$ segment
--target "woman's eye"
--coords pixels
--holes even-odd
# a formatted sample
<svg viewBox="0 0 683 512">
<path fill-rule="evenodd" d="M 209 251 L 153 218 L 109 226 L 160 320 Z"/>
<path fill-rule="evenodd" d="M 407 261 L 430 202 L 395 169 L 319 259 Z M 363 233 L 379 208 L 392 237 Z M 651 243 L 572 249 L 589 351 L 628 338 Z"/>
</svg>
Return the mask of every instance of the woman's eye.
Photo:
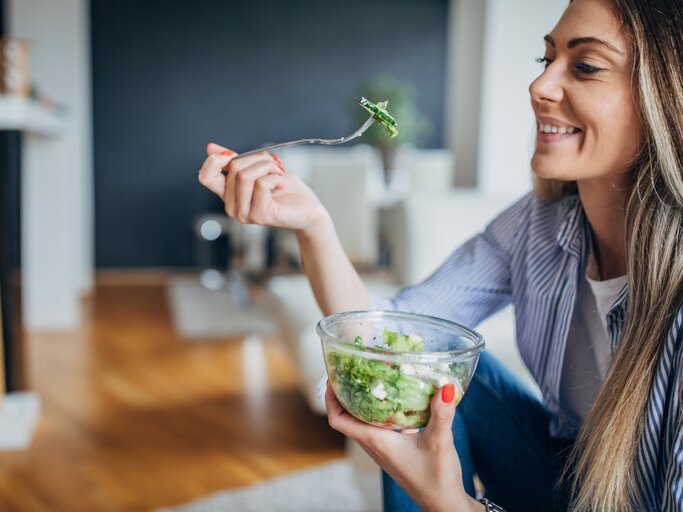
<svg viewBox="0 0 683 512">
<path fill-rule="evenodd" d="M 603 69 L 581 62 L 573 66 L 575 73 L 582 75 L 588 75 L 595 74 L 603 70 Z M 544 68 L 548 68 L 548 66 L 554 62 L 554 59 L 545 56 L 536 58 L 536 62 L 543 64 Z"/>
<path fill-rule="evenodd" d="M 535 59 L 537 61 L 536 62 L 544 64 L 544 68 L 546 68 L 554 61 L 546 57 L 539 57 Z"/>
<path fill-rule="evenodd" d="M 579 63 L 574 66 L 574 67 L 579 73 L 586 74 L 594 74 L 602 70 L 599 68 L 583 63 Z"/>
</svg>

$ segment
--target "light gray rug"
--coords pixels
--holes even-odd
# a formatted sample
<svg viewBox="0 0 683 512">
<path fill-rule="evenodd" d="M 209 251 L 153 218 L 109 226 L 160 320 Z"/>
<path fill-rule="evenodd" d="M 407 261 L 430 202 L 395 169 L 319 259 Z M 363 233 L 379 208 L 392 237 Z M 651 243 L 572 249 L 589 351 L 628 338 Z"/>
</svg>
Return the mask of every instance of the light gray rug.
<svg viewBox="0 0 683 512">
<path fill-rule="evenodd" d="M 189 339 L 249 335 L 266 335 L 274 333 L 274 327 L 271 321 L 259 304 L 249 303 L 245 304 L 227 289 L 211 290 L 204 288 L 200 283 L 198 278 L 190 277 L 175 277 L 170 279 L 167 284 L 167 294 L 173 323 L 176 331 L 181 337 Z"/>
<path fill-rule="evenodd" d="M 222 492 L 179 507 L 164 509 L 156 512 L 320 512 L 375 512 L 377 508 L 371 504 L 362 491 L 360 486 L 367 482 L 367 475 L 363 474 L 363 478 L 366 482 L 358 482 L 359 478 L 354 474 L 352 463 L 346 459 L 325 464 L 314 468 L 293 473 L 245 488 Z M 379 487 L 379 473 L 372 475 L 374 485 Z"/>
</svg>

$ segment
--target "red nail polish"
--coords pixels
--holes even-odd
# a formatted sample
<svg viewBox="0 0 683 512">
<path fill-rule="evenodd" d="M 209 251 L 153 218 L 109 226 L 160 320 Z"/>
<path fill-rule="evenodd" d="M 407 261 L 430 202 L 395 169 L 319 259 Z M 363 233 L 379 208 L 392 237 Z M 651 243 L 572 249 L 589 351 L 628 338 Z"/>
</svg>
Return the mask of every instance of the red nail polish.
<svg viewBox="0 0 683 512">
<path fill-rule="evenodd" d="M 286 171 L 283 166 L 281 159 L 276 155 L 274 154 L 270 154 L 271 158 L 273 159 L 276 164 L 277 167 L 284 172 L 286 172 Z"/>
<path fill-rule="evenodd" d="M 222 156 L 232 156 L 236 154 L 234 151 L 228 149 L 221 151 L 219 154 Z"/>
<path fill-rule="evenodd" d="M 442 399 L 444 403 L 452 403 L 455 397 L 455 388 L 454 384 L 446 384 L 442 389 Z"/>
</svg>

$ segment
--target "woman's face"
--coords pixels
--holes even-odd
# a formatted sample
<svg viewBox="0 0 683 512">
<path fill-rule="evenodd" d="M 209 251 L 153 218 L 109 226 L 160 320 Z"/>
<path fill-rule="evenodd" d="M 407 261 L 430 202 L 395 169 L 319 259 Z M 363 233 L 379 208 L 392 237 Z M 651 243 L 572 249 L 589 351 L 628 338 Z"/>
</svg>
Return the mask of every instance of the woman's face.
<svg viewBox="0 0 683 512">
<path fill-rule="evenodd" d="M 630 179 L 630 170 L 642 144 L 642 135 L 631 81 L 632 57 L 610 0 L 574 0 L 568 7 L 554 29 L 545 39 L 545 70 L 530 86 L 531 99 L 537 122 L 536 148 L 531 163 L 533 171 L 540 177 L 577 181 L 608 177 L 613 184 Z"/>
</svg>

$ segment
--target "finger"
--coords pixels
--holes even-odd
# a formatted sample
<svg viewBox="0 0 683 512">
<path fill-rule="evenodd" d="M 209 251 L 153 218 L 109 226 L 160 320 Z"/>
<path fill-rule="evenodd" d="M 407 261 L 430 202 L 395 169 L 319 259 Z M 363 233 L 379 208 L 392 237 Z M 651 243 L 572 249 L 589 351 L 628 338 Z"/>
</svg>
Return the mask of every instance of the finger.
<svg viewBox="0 0 683 512">
<path fill-rule="evenodd" d="M 223 197 L 226 209 L 226 213 L 230 216 L 236 218 L 237 214 L 237 176 L 242 172 L 248 169 L 252 166 L 265 162 L 270 163 L 274 162 L 268 153 L 262 152 L 260 153 L 231 161 L 229 166 L 227 166 L 227 178 L 225 182 L 225 187 Z"/>
<path fill-rule="evenodd" d="M 286 172 L 281 160 L 276 155 L 265 152 L 261 152 L 244 157 L 236 158 L 230 166 L 225 168 L 225 171 L 221 174 L 226 175 L 231 171 L 239 172 L 259 161 L 266 161 L 271 160 L 284 172 Z"/>
<path fill-rule="evenodd" d="M 270 155 L 275 162 L 278 167 L 284 172 L 286 172 L 286 171 L 281 160 L 277 155 L 273 154 Z"/>
<path fill-rule="evenodd" d="M 329 417 L 335 417 L 341 414 L 345 414 L 345 411 L 335 395 L 331 384 L 329 380 L 327 382 L 325 396 L 326 409 Z"/>
<path fill-rule="evenodd" d="M 251 217 L 255 223 L 262 224 L 266 223 L 268 219 L 268 206 L 271 202 L 273 190 L 280 188 L 284 186 L 284 178 L 280 175 L 271 173 L 256 180 L 251 206 Z"/>
<path fill-rule="evenodd" d="M 401 436 L 398 433 L 376 427 L 363 422 L 355 418 L 345 410 L 336 397 L 332 389 L 331 385 L 328 381 L 325 399 L 327 410 L 329 423 L 332 428 L 342 433 L 365 447 L 373 447 L 381 444 L 385 445 L 390 436 Z M 382 443 L 379 443 L 380 436 L 383 437 Z"/>
<path fill-rule="evenodd" d="M 251 167 L 268 160 L 257 155 L 243 158 L 230 163 L 227 167 L 227 173 L 223 195 L 223 199 L 225 206 L 226 213 L 233 218 L 237 218 L 238 183 L 237 178 L 240 173 L 246 171 Z"/>
<path fill-rule="evenodd" d="M 250 222 L 250 214 L 252 206 L 252 197 L 254 192 L 254 188 L 257 180 L 270 174 L 276 175 L 281 175 L 282 171 L 276 166 L 274 162 L 261 161 L 236 174 L 235 180 L 236 184 L 235 199 L 236 203 L 235 207 L 237 220 L 243 223 Z"/>
<path fill-rule="evenodd" d="M 259 162 L 264 161 L 272 162 L 273 160 L 271 155 L 265 152 L 262 152 L 250 155 L 236 159 L 228 168 L 228 172 L 234 171 L 238 172 L 242 171 Z"/>
<path fill-rule="evenodd" d="M 206 150 L 207 156 L 215 153 L 219 153 L 225 150 L 229 148 L 227 148 L 212 142 L 211 142 L 207 144 Z"/>
<path fill-rule="evenodd" d="M 425 435 L 437 442 L 452 442 L 452 425 L 455 413 L 456 405 L 460 398 L 456 396 L 457 390 L 454 384 L 447 384 L 438 390 L 434 395 L 431 402 L 431 415 L 425 431 Z"/>
<path fill-rule="evenodd" d="M 224 189 L 223 200 L 224 200 L 226 213 L 231 217 L 235 218 L 237 214 L 236 204 L 237 198 L 237 189 L 236 178 L 239 172 L 246 169 L 249 165 L 260 160 L 252 157 L 244 157 L 246 158 L 236 160 L 226 167 L 227 173 L 225 191 Z"/>
<path fill-rule="evenodd" d="M 200 183 L 213 192 L 222 197 L 224 190 L 226 183 L 225 177 L 221 174 L 221 170 L 229 163 L 234 155 L 229 149 L 222 152 L 212 154 L 206 158 L 199 172 L 198 177 Z"/>
</svg>

